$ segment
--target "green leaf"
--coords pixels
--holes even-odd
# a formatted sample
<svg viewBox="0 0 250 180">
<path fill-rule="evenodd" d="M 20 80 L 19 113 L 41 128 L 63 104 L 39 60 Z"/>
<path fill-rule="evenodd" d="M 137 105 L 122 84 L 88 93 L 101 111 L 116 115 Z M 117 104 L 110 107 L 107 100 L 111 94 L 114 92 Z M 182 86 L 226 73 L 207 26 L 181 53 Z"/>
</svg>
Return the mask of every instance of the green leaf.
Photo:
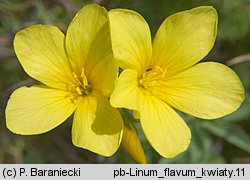
<svg viewBox="0 0 250 180">
<path fill-rule="evenodd" d="M 230 124 L 225 123 L 209 122 L 204 121 L 204 122 L 198 124 L 202 127 L 206 129 L 212 133 L 222 138 L 226 141 L 249 153 L 250 153 L 250 136 L 245 132 L 241 129 L 237 127 Z"/>
</svg>

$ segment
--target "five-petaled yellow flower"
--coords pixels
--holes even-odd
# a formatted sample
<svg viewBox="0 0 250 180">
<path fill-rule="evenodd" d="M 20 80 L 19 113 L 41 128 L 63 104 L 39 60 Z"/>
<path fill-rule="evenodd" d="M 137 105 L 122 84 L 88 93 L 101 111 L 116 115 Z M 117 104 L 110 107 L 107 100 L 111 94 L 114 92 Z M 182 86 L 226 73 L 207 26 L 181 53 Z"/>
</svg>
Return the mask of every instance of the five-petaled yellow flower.
<svg viewBox="0 0 250 180">
<path fill-rule="evenodd" d="M 172 15 L 165 20 L 160 27 L 156 35 L 152 46 L 150 31 L 148 26 L 144 19 L 136 12 L 129 10 L 118 9 L 110 11 L 109 14 L 111 29 L 111 37 L 114 55 L 123 71 L 118 80 L 114 91 L 111 96 L 111 104 L 115 107 L 126 108 L 139 112 L 141 121 L 142 128 L 148 140 L 158 153 L 165 157 L 173 157 L 186 150 L 190 142 L 191 135 L 188 127 L 181 117 L 174 110 L 174 108 L 199 118 L 210 119 L 218 118 L 234 111 L 239 107 L 244 98 L 244 89 L 241 82 L 235 73 L 229 68 L 219 63 L 211 62 L 196 63 L 206 56 L 213 46 L 216 38 L 217 28 L 217 11 L 212 7 L 204 6 L 181 12 Z"/>
<path fill-rule="evenodd" d="M 72 130 L 72 140 L 74 145 L 80 147 L 84 148 L 105 156 L 110 156 L 117 150 L 121 142 L 123 125 L 122 119 L 118 111 L 110 105 L 108 98 L 113 90 L 115 81 L 117 77 L 118 67 L 115 62 L 112 52 L 108 16 L 108 12 L 97 5 L 88 5 L 81 9 L 70 24 L 65 36 L 57 27 L 46 25 L 35 25 L 20 31 L 16 35 L 14 41 L 14 48 L 17 56 L 24 70 L 32 77 L 43 83 L 43 85 L 28 87 L 22 87 L 14 91 L 8 103 L 6 110 L 6 117 L 7 127 L 15 133 L 25 135 L 44 133 L 56 127 L 63 122 L 75 111 Z"/>
</svg>

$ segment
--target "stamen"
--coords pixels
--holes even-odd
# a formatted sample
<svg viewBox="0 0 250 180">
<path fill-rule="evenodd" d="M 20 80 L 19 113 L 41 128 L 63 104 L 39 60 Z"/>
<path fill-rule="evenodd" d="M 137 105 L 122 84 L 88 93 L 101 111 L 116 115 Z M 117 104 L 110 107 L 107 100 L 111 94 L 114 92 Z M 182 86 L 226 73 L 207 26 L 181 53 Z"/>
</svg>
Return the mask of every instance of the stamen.
<svg viewBox="0 0 250 180">
<path fill-rule="evenodd" d="M 81 95 L 82 95 L 82 92 L 80 88 L 78 87 L 75 88 L 75 89 L 78 94 Z"/>
<path fill-rule="evenodd" d="M 79 85 L 83 85 L 81 81 L 79 80 L 78 75 L 76 75 L 73 71 L 73 76 L 75 80 L 76 80 Z"/>
<path fill-rule="evenodd" d="M 73 75 L 73 76 L 76 81 L 69 89 L 69 91 L 70 91 L 74 94 L 75 94 L 76 97 L 80 96 L 84 96 L 90 94 L 90 93 L 92 90 L 92 88 L 87 79 L 87 78 L 84 73 L 84 68 L 82 68 L 82 71 L 80 77 L 75 73 L 73 72 L 72 71 Z"/>
<path fill-rule="evenodd" d="M 82 78 L 83 85 L 84 87 L 88 86 L 88 83 L 87 78 L 84 73 L 84 68 L 82 68 L 81 76 Z"/>
</svg>

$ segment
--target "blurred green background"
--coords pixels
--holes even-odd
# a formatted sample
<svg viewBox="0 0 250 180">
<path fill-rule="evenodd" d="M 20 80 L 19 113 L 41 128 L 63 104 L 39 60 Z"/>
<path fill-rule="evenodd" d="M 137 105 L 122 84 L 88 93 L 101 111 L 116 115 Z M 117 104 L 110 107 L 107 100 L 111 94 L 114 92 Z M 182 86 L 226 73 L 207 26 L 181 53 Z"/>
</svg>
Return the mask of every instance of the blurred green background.
<svg viewBox="0 0 250 180">
<path fill-rule="evenodd" d="M 72 117 L 57 128 L 45 134 L 34 136 L 21 136 L 13 134 L 6 128 L 4 111 L 10 94 L 17 88 L 24 85 L 29 86 L 35 83 L 23 70 L 18 61 L 14 53 L 12 44 L 15 33 L 21 29 L 34 24 L 52 24 L 58 27 L 65 33 L 68 25 L 76 12 L 83 6 L 90 3 L 98 3 L 104 6 L 108 9 L 117 8 L 123 8 L 132 9 L 140 13 L 146 20 L 149 24 L 153 36 L 161 23 L 167 16 L 178 11 L 184 10 L 203 5 L 212 5 L 217 9 L 219 16 L 218 36 L 214 47 L 210 54 L 202 61 L 217 61 L 226 64 L 236 71 L 243 82 L 246 93 L 246 98 L 240 109 L 232 114 L 217 120 L 211 121 L 202 120 L 183 114 L 181 114 L 188 124 L 192 131 L 192 141 L 187 151 L 172 159 L 166 159 L 159 156 L 151 147 L 146 140 L 141 130 L 139 122 L 134 122 L 137 129 L 149 163 L 250 163 L 250 48 L 250 0 L 103 0 L 19 0 L 0 0 L 0 163 L 136 163 L 121 146 L 116 154 L 109 158 L 103 157 L 82 149 L 73 146 L 71 142 L 71 129 Z"/>
</svg>

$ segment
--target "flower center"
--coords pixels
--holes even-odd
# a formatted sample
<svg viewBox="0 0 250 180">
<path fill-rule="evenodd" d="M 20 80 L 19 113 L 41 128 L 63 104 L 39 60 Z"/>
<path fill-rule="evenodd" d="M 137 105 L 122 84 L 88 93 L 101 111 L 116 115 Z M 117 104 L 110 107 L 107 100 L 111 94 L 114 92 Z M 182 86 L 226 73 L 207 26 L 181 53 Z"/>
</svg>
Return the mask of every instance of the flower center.
<svg viewBox="0 0 250 180">
<path fill-rule="evenodd" d="M 147 90 L 152 90 L 154 86 L 157 86 L 164 77 L 165 79 L 166 72 L 166 68 L 164 71 L 161 67 L 157 66 L 153 66 L 155 67 L 149 68 L 147 69 L 138 80 L 138 82 L 139 86 Z"/>
<path fill-rule="evenodd" d="M 73 72 L 73 76 L 76 81 L 77 82 L 73 85 L 72 86 L 71 90 L 74 94 L 75 93 L 80 96 L 84 96 L 90 94 L 92 90 L 91 84 L 89 84 L 89 83 L 86 76 L 85 76 L 84 72 L 84 68 L 83 68 L 80 76 L 79 76 Z"/>
</svg>

